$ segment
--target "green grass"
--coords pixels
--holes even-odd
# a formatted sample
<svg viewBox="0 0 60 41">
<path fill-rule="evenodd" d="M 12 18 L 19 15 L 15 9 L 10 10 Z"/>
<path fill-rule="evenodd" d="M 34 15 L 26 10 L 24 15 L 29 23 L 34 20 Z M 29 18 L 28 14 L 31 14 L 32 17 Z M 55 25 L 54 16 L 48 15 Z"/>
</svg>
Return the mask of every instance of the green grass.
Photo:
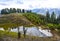
<svg viewBox="0 0 60 41">
<path fill-rule="evenodd" d="M 3 36 L 7 37 L 6 36 L 10 37 L 17 38 L 18 34 L 19 33 L 14 32 L 10 32 L 6 30 L 4 31 L 0 30 L 0 37 L 5 37 Z M 24 38 L 23 34 L 21 34 L 21 38 Z M 31 36 L 26 35 L 26 39 L 27 38 Z M 35 38 L 35 36 L 32 36 L 32 38 Z"/>
<path fill-rule="evenodd" d="M 14 32 L 2 31 L 0 29 L 0 37 L 5 37 L 3 36 L 7 37 L 5 36 L 13 37 L 17 37 L 17 33 L 15 32 Z"/>
<path fill-rule="evenodd" d="M 25 39 L 24 37 L 21 33 L 21 36 L 20 41 L 55 41 L 53 38 L 49 37 L 40 37 L 30 36 L 26 35 Z M 8 37 L 10 37 L 10 39 L 16 39 L 17 39 L 17 35 L 18 36 L 16 32 L 14 32 L 2 31 L 0 29 L 0 39 L 2 36 L 2 38 L 6 37 L 8 40 L 9 38 Z"/>
</svg>

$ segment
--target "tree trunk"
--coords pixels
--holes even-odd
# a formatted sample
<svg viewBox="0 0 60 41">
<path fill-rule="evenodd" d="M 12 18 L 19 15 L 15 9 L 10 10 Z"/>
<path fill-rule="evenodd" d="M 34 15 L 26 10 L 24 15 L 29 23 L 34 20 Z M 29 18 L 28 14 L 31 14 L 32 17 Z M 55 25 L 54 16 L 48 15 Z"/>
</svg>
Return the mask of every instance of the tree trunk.
<svg viewBox="0 0 60 41">
<path fill-rule="evenodd" d="M 18 28 L 18 39 L 21 38 L 21 34 L 19 30 L 19 26 Z"/>
<path fill-rule="evenodd" d="M 26 30 L 24 26 L 23 25 L 23 29 L 24 35 L 23 33 L 25 39 L 26 36 L 26 34 L 27 28 Z"/>
</svg>

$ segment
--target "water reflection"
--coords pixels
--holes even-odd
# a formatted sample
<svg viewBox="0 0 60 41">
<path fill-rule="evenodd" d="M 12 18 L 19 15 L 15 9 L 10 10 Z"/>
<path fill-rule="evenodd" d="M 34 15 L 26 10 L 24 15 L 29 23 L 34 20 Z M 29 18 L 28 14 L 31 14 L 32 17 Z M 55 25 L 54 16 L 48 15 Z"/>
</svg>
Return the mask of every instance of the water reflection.
<svg viewBox="0 0 60 41">
<path fill-rule="evenodd" d="M 38 29 L 37 27 L 26 27 L 24 28 L 28 30 L 27 31 L 26 34 L 32 36 L 44 37 L 49 37 L 53 36 L 51 32 L 47 32 L 49 31 L 47 30 Z M 14 28 L 10 30 L 12 31 L 10 32 L 18 32 L 18 28 Z M 23 26 L 21 26 L 20 25 L 19 30 L 23 35 Z M 0 28 L 0 30 L 5 30 L 2 28 Z"/>
</svg>

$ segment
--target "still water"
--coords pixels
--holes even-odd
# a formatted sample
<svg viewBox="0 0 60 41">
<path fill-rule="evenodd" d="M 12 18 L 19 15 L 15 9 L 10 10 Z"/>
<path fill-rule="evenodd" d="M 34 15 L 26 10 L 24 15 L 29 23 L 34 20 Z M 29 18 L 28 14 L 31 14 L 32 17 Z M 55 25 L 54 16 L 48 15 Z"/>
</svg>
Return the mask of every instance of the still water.
<svg viewBox="0 0 60 41">
<path fill-rule="evenodd" d="M 47 32 L 49 31 L 47 30 L 38 29 L 37 27 L 25 27 L 26 31 L 27 29 L 26 35 L 34 36 L 43 37 L 52 37 L 53 36 L 51 32 Z M 11 28 L 11 32 L 18 32 L 18 28 L 13 28 L 12 30 Z M 19 30 L 23 35 L 23 26 L 21 26 L 20 25 Z M 0 28 L 0 30 L 5 30 L 2 28 Z"/>
</svg>

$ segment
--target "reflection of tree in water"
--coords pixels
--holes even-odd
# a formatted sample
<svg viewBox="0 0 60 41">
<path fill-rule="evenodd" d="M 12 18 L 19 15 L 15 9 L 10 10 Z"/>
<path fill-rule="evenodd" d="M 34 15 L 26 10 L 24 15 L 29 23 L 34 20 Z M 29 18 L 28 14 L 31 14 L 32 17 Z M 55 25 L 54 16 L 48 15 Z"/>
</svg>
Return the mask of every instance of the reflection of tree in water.
<svg viewBox="0 0 60 41">
<path fill-rule="evenodd" d="M 7 29 L 10 28 L 18 27 L 18 36 L 20 39 L 21 35 L 20 37 L 21 34 L 19 30 L 19 26 L 23 26 L 22 25 L 24 26 L 23 32 L 24 30 L 24 36 L 25 36 L 27 29 L 25 29 L 25 26 L 29 26 L 33 24 L 23 16 L 18 14 L 8 14 L 10 15 L 5 15 L 0 18 L 0 27 L 7 28 Z"/>
</svg>

